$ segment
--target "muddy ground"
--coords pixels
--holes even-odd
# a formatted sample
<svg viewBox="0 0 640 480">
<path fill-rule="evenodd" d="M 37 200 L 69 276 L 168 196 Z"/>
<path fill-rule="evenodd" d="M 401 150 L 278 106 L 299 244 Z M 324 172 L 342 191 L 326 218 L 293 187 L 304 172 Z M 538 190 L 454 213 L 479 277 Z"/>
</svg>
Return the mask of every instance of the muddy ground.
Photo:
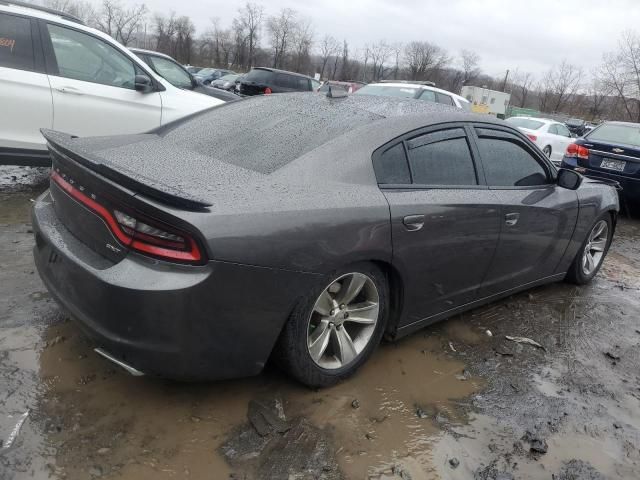
<svg viewBox="0 0 640 480">
<path fill-rule="evenodd" d="M 143 479 L 473 479 L 554 479 L 558 480 L 640 478 L 640 221 L 623 217 L 603 270 L 591 285 L 584 287 L 556 284 L 542 287 L 437 324 L 394 344 L 383 344 L 357 376 L 335 387 L 315 392 L 300 386 L 270 367 L 259 377 L 211 384 L 184 384 L 132 377 L 98 357 L 67 315 L 50 298 L 34 270 L 31 255 L 33 240 L 29 222 L 30 200 L 46 187 L 46 171 L 15 168 L 0 170 L 0 442 L 0 479 Z M 544 348 L 507 341 L 505 335 L 530 337 Z"/>
</svg>

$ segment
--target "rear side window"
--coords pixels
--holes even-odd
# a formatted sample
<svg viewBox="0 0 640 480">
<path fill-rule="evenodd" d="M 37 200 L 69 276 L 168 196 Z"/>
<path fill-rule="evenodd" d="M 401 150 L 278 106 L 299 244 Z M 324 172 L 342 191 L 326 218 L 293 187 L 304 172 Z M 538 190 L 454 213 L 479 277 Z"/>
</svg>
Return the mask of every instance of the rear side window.
<svg viewBox="0 0 640 480">
<path fill-rule="evenodd" d="M 20 17 L 0 13 L 0 67 L 4 67 L 17 69 L 33 71 L 35 66 L 31 32 L 31 27 L 30 20 Z"/>
<path fill-rule="evenodd" d="M 448 105 L 453 106 L 454 104 L 452 97 L 448 95 L 439 92 L 435 92 L 436 94 L 436 99 L 437 103 L 445 104 Z"/>
<path fill-rule="evenodd" d="M 554 125 L 549 126 L 548 131 L 549 133 L 554 134 L 558 134 L 558 129 L 557 125 L 553 124 Z"/>
<path fill-rule="evenodd" d="M 457 128 L 430 133 L 413 139 L 407 142 L 409 161 L 414 184 L 460 186 L 477 185 L 477 176 L 467 140 L 463 129 Z"/>
<path fill-rule="evenodd" d="M 381 155 L 374 157 L 374 168 L 377 180 L 379 184 L 407 184 L 411 183 L 411 179 L 403 145 L 401 142 L 383 152 Z"/>
<path fill-rule="evenodd" d="M 549 183 L 546 171 L 532 154 L 517 142 L 515 138 L 511 139 L 507 137 L 501 138 L 484 137 L 480 135 L 478 142 L 478 147 L 483 163 L 487 181 L 490 186 L 500 186 L 511 187 L 544 185 Z"/>
</svg>

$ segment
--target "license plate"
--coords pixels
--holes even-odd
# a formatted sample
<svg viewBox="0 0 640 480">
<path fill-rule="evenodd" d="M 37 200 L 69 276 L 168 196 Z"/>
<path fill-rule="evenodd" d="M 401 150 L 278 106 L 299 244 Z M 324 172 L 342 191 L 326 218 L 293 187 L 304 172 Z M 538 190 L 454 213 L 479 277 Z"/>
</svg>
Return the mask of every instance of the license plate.
<svg viewBox="0 0 640 480">
<path fill-rule="evenodd" d="M 626 165 L 625 161 L 616 160 L 612 159 L 603 159 L 599 167 L 617 171 L 624 171 Z"/>
</svg>

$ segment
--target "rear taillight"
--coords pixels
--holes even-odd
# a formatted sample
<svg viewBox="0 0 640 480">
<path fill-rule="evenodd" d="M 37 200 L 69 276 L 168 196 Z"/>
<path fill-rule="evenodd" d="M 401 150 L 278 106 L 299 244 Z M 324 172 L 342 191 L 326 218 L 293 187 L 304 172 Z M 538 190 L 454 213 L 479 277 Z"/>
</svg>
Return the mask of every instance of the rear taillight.
<svg viewBox="0 0 640 480">
<path fill-rule="evenodd" d="M 123 212 L 117 209 L 111 210 L 86 195 L 67 181 L 57 172 L 52 170 L 51 175 L 52 180 L 69 195 L 97 214 L 104 220 L 115 237 L 125 246 L 144 254 L 176 262 L 191 263 L 200 263 L 204 260 L 196 241 L 188 235 L 160 222 L 141 217 L 136 214 Z"/>
<path fill-rule="evenodd" d="M 537 140 L 537 136 L 532 134 L 527 133 L 526 135 L 531 141 L 536 142 Z"/>
<path fill-rule="evenodd" d="M 272 90 L 268 87 L 266 87 L 264 91 L 264 94 L 267 95 L 272 94 Z"/>
<path fill-rule="evenodd" d="M 588 159 L 590 153 L 589 149 L 583 146 L 578 144 L 573 143 L 568 145 L 565 154 L 566 157 L 573 158 Z"/>
</svg>

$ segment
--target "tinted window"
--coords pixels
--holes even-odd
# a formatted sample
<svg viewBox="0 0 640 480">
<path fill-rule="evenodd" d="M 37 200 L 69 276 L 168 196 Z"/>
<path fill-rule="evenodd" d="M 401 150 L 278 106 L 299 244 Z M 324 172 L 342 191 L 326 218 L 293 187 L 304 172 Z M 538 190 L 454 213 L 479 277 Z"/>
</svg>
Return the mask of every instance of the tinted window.
<svg viewBox="0 0 640 480">
<path fill-rule="evenodd" d="M 272 81 L 273 72 L 267 70 L 257 69 L 253 69 L 243 77 L 242 81 L 249 83 L 253 82 L 254 83 L 268 83 Z"/>
<path fill-rule="evenodd" d="M 535 130 L 539 129 L 544 123 L 539 121 L 527 118 L 521 117 L 511 117 L 506 120 L 506 122 L 514 126 L 519 127 Z"/>
<path fill-rule="evenodd" d="M 31 35 L 30 21 L 27 19 L 10 15 L 0 14 L 0 66 L 10 68 L 25 70 L 34 70 L 34 56 Z"/>
<path fill-rule="evenodd" d="M 631 124 L 627 125 L 615 124 L 604 124 L 593 130 L 586 138 L 593 141 L 598 141 L 635 146 L 640 148 L 640 124 Z"/>
<path fill-rule="evenodd" d="M 432 102 L 436 102 L 436 96 L 434 91 L 430 90 L 423 90 L 422 93 L 419 98 L 420 100 Z"/>
<path fill-rule="evenodd" d="M 404 150 L 402 143 L 400 143 L 382 153 L 374 158 L 374 167 L 378 183 L 381 184 L 407 184 L 411 182 L 409 170 Z"/>
<path fill-rule="evenodd" d="M 408 142 L 408 154 L 414 183 L 429 185 L 477 185 L 477 180 L 474 165 L 466 138 L 462 129 L 451 129 L 420 136 Z"/>
<path fill-rule="evenodd" d="M 526 186 L 543 185 L 548 183 L 547 174 L 545 170 L 535 158 L 523 147 L 514 141 L 500 138 L 487 138 L 479 137 L 478 142 L 478 147 L 482 158 L 487 181 L 490 186 Z"/>
<path fill-rule="evenodd" d="M 135 69 L 133 61 L 107 43 L 93 36 L 64 27 L 48 24 L 47 26 L 52 42 L 58 68 L 59 76 L 89 82 L 130 89 L 134 89 Z"/>
<path fill-rule="evenodd" d="M 155 72 L 159 74 L 173 85 L 179 88 L 185 88 L 189 89 L 193 87 L 190 75 L 181 67 L 181 66 L 169 59 L 155 56 L 150 56 L 148 57 L 151 62 Z"/>
<path fill-rule="evenodd" d="M 453 106 L 454 105 L 453 100 L 451 96 L 438 92 L 436 92 L 436 99 L 437 103 L 439 103 Z"/>
</svg>

